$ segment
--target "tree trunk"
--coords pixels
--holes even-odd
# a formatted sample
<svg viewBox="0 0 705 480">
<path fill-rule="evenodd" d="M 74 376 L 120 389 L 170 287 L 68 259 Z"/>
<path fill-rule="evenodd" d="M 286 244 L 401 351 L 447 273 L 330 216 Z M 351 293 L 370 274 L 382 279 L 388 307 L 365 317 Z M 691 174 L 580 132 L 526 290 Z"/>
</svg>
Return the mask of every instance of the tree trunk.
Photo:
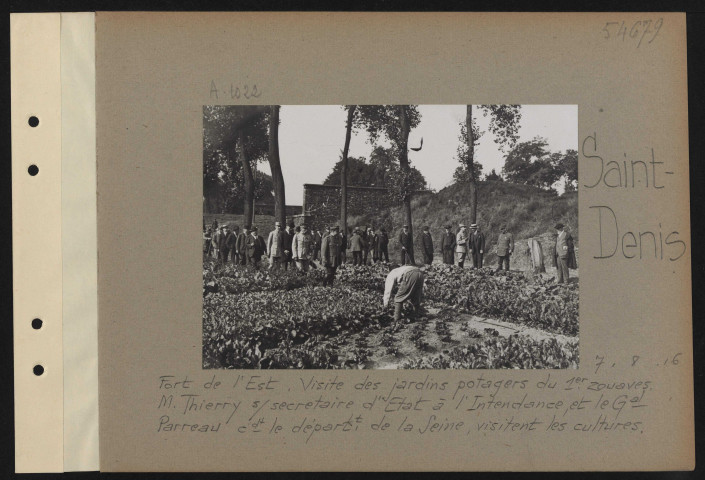
<svg viewBox="0 0 705 480">
<path fill-rule="evenodd" d="M 340 227 L 343 233 L 347 235 L 347 179 L 348 159 L 349 147 L 351 139 L 352 126 L 356 105 L 349 106 L 346 127 L 346 134 L 344 147 L 342 156 L 341 175 L 341 183 L 340 218 Z"/>
<path fill-rule="evenodd" d="M 285 186 L 280 162 L 278 138 L 279 116 L 280 105 L 273 105 L 270 110 L 269 121 L 269 161 L 273 183 L 275 202 L 275 220 L 281 222 L 282 226 L 286 224 L 286 215 Z"/>
<path fill-rule="evenodd" d="M 414 238 L 412 219 L 411 202 L 411 192 L 408 190 L 409 186 L 408 178 L 410 174 L 410 167 L 408 157 L 408 141 L 410 130 L 409 120 L 407 114 L 407 107 L 402 105 L 400 107 L 400 121 L 401 131 L 399 159 L 401 169 L 405 180 L 403 183 L 403 204 L 405 213 L 406 223 L 409 227 L 409 235 Z M 413 247 L 414 243 L 413 240 L 410 245 L 410 249 L 407 253 L 410 257 L 412 265 L 415 261 Z"/>
<path fill-rule="evenodd" d="M 244 135 L 241 130 L 238 134 L 236 144 L 236 152 L 243 167 L 244 185 L 245 192 L 244 199 L 244 212 L 243 227 L 253 224 L 254 217 L 253 219 L 254 210 L 253 206 L 254 202 L 254 182 L 252 166 L 251 166 L 246 154 L 244 146 Z"/>
<path fill-rule="evenodd" d="M 468 157 L 468 165 L 467 165 L 469 176 L 470 210 L 470 223 L 477 223 L 477 181 L 474 163 L 474 142 L 472 126 L 472 105 L 467 105 L 466 114 L 466 127 L 467 135 Z"/>
</svg>

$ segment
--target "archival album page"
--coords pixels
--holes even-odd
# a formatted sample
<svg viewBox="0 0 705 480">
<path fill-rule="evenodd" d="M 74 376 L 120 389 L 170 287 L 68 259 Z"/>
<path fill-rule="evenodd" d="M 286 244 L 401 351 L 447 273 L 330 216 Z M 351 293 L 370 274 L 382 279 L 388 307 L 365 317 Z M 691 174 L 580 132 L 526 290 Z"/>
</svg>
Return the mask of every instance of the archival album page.
<svg viewBox="0 0 705 480">
<path fill-rule="evenodd" d="M 95 71 L 100 469 L 104 471 L 591 470 L 686 470 L 694 467 L 687 98 L 685 14 L 622 14 L 108 13 L 95 13 Z"/>
</svg>

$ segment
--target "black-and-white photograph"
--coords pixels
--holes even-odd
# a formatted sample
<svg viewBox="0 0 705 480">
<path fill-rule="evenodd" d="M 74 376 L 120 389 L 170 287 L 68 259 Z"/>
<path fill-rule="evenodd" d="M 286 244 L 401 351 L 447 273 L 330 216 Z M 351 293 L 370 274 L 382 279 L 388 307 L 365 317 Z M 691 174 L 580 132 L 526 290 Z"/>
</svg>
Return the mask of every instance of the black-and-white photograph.
<svg viewBox="0 0 705 480">
<path fill-rule="evenodd" d="M 210 105 L 203 108 L 203 369 L 554 369 L 579 368 L 578 105 L 277 105 L 255 106 Z"/>
</svg>

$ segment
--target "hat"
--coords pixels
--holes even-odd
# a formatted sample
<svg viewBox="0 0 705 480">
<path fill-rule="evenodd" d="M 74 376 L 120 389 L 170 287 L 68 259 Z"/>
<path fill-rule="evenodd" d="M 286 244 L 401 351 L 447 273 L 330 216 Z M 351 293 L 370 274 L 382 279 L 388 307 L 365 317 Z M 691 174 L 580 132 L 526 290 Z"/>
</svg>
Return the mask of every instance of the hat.
<svg viewBox="0 0 705 480">
<path fill-rule="evenodd" d="M 329 228 L 332 230 L 339 230 L 339 226 L 337 225 L 333 225 Z"/>
<path fill-rule="evenodd" d="M 459 226 L 460 228 L 464 228 L 467 226 L 463 223 L 460 223 Z"/>
<path fill-rule="evenodd" d="M 258 231 L 258 229 L 255 225 L 252 229 L 253 233 L 254 232 Z"/>
<path fill-rule="evenodd" d="M 428 226 L 424 226 L 423 229 L 423 231 L 429 231 L 429 227 Z"/>
<path fill-rule="evenodd" d="M 280 226 L 281 224 L 281 222 L 277 221 L 275 222 L 275 226 Z"/>
<path fill-rule="evenodd" d="M 445 228 L 446 229 L 450 229 L 452 228 L 451 225 L 445 225 L 444 229 Z"/>
<path fill-rule="evenodd" d="M 560 230 L 564 228 L 564 225 L 561 223 L 557 223 L 554 228 L 558 230 Z"/>
<path fill-rule="evenodd" d="M 287 225 L 291 228 L 294 228 L 295 226 L 293 222 L 291 222 Z"/>
<path fill-rule="evenodd" d="M 407 224 L 403 225 L 403 228 L 408 228 L 409 226 L 410 225 Z"/>
<path fill-rule="evenodd" d="M 472 223 L 470 227 L 474 229 L 478 228 L 477 227 L 477 224 L 476 223 Z"/>
</svg>

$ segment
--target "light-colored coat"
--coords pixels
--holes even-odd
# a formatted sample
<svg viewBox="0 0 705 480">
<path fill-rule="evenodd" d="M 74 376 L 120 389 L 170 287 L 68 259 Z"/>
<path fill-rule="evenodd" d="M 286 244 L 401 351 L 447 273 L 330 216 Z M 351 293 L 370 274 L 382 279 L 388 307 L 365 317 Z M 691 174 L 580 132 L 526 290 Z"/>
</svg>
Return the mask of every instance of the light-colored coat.
<svg viewBox="0 0 705 480">
<path fill-rule="evenodd" d="M 293 240 L 292 245 L 293 259 L 309 259 L 311 258 L 313 243 L 313 239 L 310 233 L 298 232 L 300 233 L 295 234 Z"/>
<path fill-rule="evenodd" d="M 456 253 L 465 253 L 467 250 L 467 244 L 469 237 L 469 235 L 466 229 L 461 229 L 456 236 Z"/>
<path fill-rule="evenodd" d="M 275 258 L 283 256 L 284 246 L 284 231 L 276 229 L 271 231 L 268 237 L 267 244 L 267 251 L 270 258 Z"/>
<path fill-rule="evenodd" d="M 499 235 L 497 242 L 497 256 L 503 257 L 509 255 L 513 252 L 514 248 L 514 242 L 513 235 L 508 232 L 504 232 Z"/>
</svg>

